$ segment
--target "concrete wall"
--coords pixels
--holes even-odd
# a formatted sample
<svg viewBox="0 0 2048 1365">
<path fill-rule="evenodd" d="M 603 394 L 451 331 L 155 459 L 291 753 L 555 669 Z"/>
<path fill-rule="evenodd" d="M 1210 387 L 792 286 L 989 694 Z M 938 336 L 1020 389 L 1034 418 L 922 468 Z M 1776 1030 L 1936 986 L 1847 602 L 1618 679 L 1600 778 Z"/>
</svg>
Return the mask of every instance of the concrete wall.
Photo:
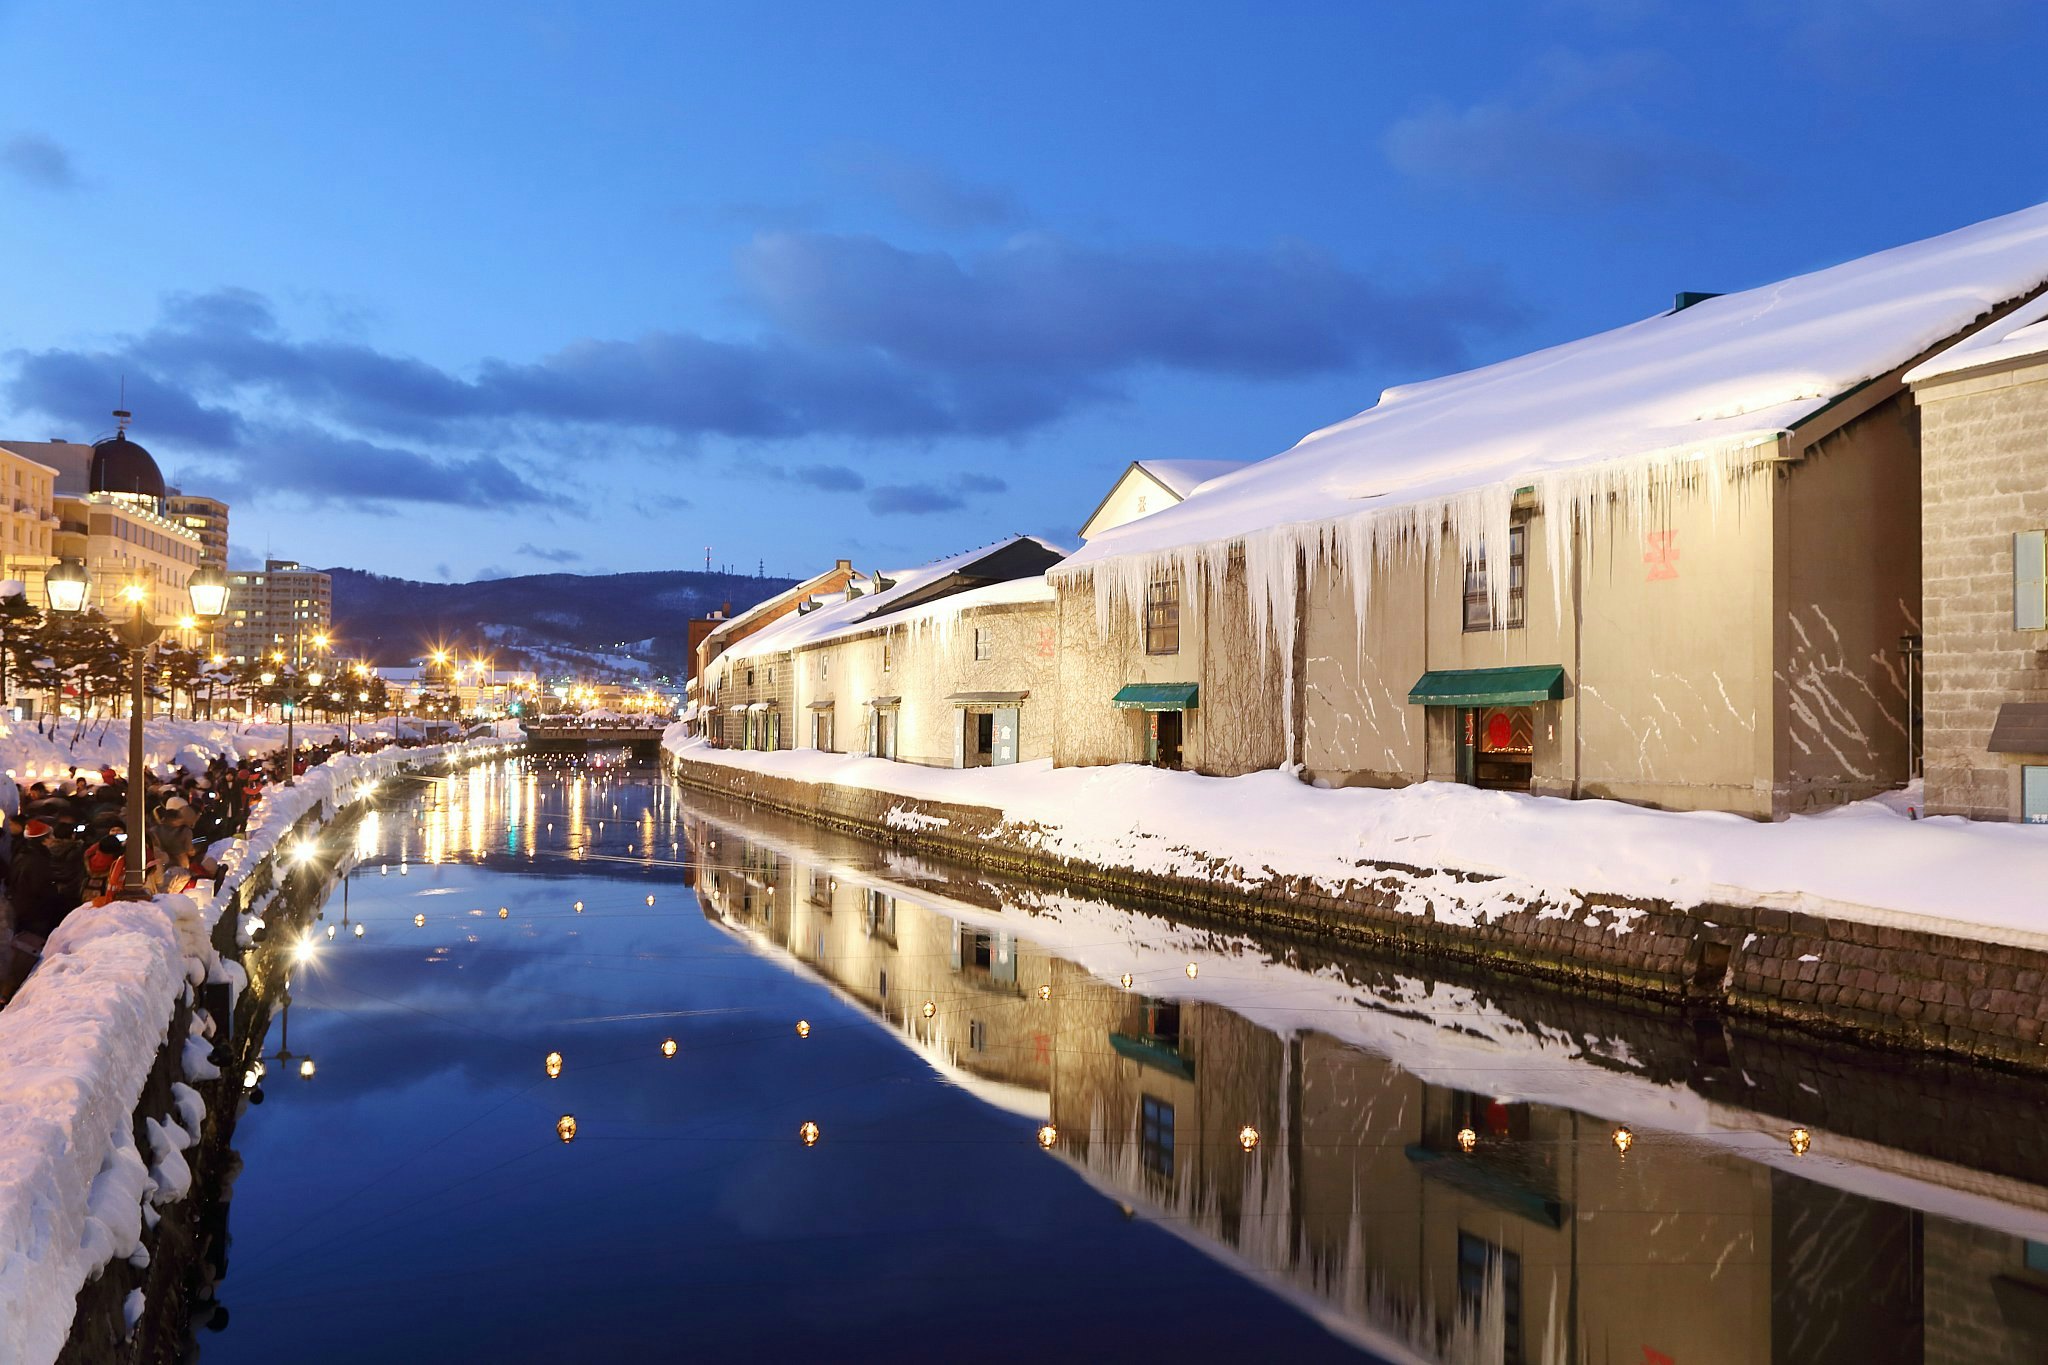
<svg viewBox="0 0 2048 1365">
<path fill-rule="evenodd" d="M 1854 800 L 1902 785 L 1909 780 L 1907 690 L 1899 639 L 1920 627 L 1920 449 L 1918 416 L 1909 395 L 1899 392 L 1798 453 L 1779 478 L 1776 528 L 1775 703 L 1777 815 Z"/>
<path fill-rule="evenodd" d="M 1242 568 L 1234 563 L 1221 582 L 1181 586 L 1179 650 L 1173 655 L 1147 655 L 1136 609 L 1118 603 L 1104 629 L 1098 623 L 1093 588 L 1087 583 L 1058 587 L 1058 665 L 1053 684 L 1059 700 L 1053 756 L 1058 767 L 1144 761 L 1145 715 L 1112 705 L 1117 690 L 1130 683 L 1198 683 L 1198 706 L 1185 717 L 1184 767 L 1202 773 L 1231 775 L 1278 766 L 1285 759 L 1281 668 L 1273 650 L 1252 636 Z"/>
<path fill-rule="evenodd" d="M 904 623 L 802 649 L 792 657 L 793 705 L 800 720 L 793 747 L 812 748 L 811 703 L 830 700 L 835 718 L 834 750 L 853 753 L 870 752 L 873 698 L 899 695 L 897 760 L 942 767 L 958 766 L 963 709 L 949 699 L 962 692 L 1028 692 L 1019 709 L 1019 762 L 1052 756 L 1057 629 L 1054 603 L 1047 601 L 965 607 L 959 614 Z M 975 630 L 987 631 L 991 657 L 983 662 L 974 658 Z M 888 645 L 890 669 L 882 670 L 884 642 Z"/>
<path fill-rule="evenodd" d="M 1998 706 L 2007 701 L 2048 702 L 2048 633 L 2013 629 L 2012 533 L 2048 528 L 2048 360 L 2038 358 L 1989 374 L 1962 374 L 1916 390 L 1922 416 L 1925 559 L 1925 769 L 1928 812 L 2004 820 L 2019 817 L 2019 770 L 2025 756 L 1993 754 L 1986 749 Z"/>
<path fill-rule="evenodd" d="M 1768 476 L 1730 483 L 1717 503 L 1701 491 L 1653 505 L 1647 526 L 1620 510 L 1578 537 L 1577 565 L 1552 563 L 1546 514 L 1537 508 L 1526 521 L 1524 625 L 1469 633 L 1463 626 L 1464 556 L 1449 538 L 1434 558 L 1419 549 L 1376 572 L 1361 634 L 1346 573 L 1328 568 L 1313 576 L 1306 592 L 1303 760 L 1310 776 L 1339 785 L 1391 785 L 1456 776 L 1455 709 L 1410 707 L 1407 693 L 1425 671 L 1556 664 L 1566 671 L 1566 697 L 1537 707 L 1532 789 L 1541 794 L 1608 797 L 1661 806 L 1771 814 L 1768 639 L 1772 487 Z"/>
</svg>

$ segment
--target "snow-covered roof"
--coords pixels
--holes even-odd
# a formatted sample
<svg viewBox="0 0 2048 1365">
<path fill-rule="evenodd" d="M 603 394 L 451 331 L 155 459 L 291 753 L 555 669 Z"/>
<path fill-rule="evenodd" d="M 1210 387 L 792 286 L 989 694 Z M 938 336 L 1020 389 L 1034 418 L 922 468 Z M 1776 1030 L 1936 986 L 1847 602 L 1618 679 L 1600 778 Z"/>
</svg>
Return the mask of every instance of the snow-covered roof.
<svg viewBox="0 0 2048 1365">
<path fill-rule="evenodd" d="M 2048 294 L 2014 310 L 1906 373 L 1906 381 L 1915 384 L 1988 365 L 2011 363 L 2048 354 Z"/>
<path fill-rule="evenodd" d="M 1135 462 L 1138 466 L 1178 498 L 1184 499 L 1203 483 L 1245 467 L 1245 461 L 1205 460 L 1169 460 L 1147 459 Z"/>
<path fill-rule="evenodd" d="M 892 582 L 886 590 L 849 597 L 842 596 L 811 611 L 787 616 L 736 643 L 720 657 L 745 659 L 794 649 L 870 627 L 876 618 L 893 614 L 923 591 L 951 575 L 962 573 L 1010 546 L 1022 543 L 1034 544 L 1056 556 L 1066 552 L 1042 538 L 1021 535 L 914 568 L 883 573 Z M 903 619 L 911 619 L 928 610 L 956 611 L 955 602 L 971 593 L 962 591 L 905 613 Z M 1014 581 L 1034 584 L 1049 597 L 1042 573 Z M 971 590 L 985 594 L 1013 586 L 1009 581 Z M 1025 596 L 1006 600 L 1032 600 Z"/>
<path fill-rule="evenodd" d="M 1459 374 L 1389 389 L 1372 409 L 1306 436 L 1290 450 L 1203 484 L 1185 502 L 1101 533 L 1061 566 L 1061 573 L 1120 558 L 1227 543 L 1256 531 L 1431 504 L 1494 485 L 1525 486 L 1638 457 L 1725 454 L 1773 440 L 1862 383 L 1886 374 L 2048 280 L 2048 204 L 1774 284 L 1714 298 L 1596 335 Z"/>
</svg>

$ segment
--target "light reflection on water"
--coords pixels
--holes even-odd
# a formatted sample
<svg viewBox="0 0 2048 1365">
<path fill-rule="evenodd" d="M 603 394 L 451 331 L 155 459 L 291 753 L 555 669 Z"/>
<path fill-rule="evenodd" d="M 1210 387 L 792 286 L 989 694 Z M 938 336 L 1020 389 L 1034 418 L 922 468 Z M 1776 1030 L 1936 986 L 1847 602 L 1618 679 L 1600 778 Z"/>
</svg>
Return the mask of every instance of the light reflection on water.
<svg viewBox="0 0 2048 1365">
<path fill-rule="evenodd" d="M 1106 1346 L 1191 1357 L 1574 1361 L 1911 1361 L 2048 1359 L 2048 1193 L 2036 1134 L 1992 1135 L 2002 1116 L 2040 1112 L 2038 1086 L 1732 1034 L 1717 1022 L 1653 1016 L 1217 932 L 977 876 L 682 794 L 645 772 L 498 765 L 470 770 L 357 836 L 364 863 L 418 861 L 409 882 L 357 869 L 349 907 L 369 937 L 328 944 L 293 993 L 292 1040 L 320 1069 L 243 1122 L 228 1332 L 204 1341 L 206 1359 L 420 1357 L 431 1347 L 478 1359 L 665 1359 L 705 1352 L 1099 1358 Z"/>
</svg>

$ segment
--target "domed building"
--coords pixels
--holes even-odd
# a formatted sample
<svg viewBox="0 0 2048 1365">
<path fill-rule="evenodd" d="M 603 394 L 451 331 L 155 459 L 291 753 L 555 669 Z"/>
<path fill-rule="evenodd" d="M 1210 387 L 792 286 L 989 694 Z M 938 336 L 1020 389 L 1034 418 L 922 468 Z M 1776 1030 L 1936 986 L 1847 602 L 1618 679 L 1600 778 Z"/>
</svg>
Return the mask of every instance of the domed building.
<svg viewBox="0 0 2048 1365">
<path fill-rule="evenodd" d="M 147 510 L 161 513 L 165 494 L 165 482 L 157 463 L 146 448 L 128 438 L 124 426 L 112 436 L 94 443 L 88 473 L 88 493 L 103 493 L 144 504 Z"/>
</svg>

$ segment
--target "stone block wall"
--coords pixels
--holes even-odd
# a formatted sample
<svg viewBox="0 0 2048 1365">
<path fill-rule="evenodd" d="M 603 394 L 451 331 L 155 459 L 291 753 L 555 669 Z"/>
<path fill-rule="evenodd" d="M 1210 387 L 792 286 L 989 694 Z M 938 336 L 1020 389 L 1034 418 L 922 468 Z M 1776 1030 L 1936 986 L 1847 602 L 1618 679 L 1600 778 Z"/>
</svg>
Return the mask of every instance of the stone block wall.
<svg viewBox="0 0 2048 1365">
<path fill-rule="evenodd" d="M 1998 820 L 2017 819 L 2019 812 L 2018 758 L 1988 752 L 1988 739 L 2001 702 L 2048 701 L 2048 633 L 2013 629 L 2013 533 L 2048 528 L 2048 363 L 2038 361 L 1989 376 L 1965 375 L 1923 386 L 1915 392 L 1922 409 L 1924 519 L 1925 763 L 1928 812 Z"/>
</svg>

